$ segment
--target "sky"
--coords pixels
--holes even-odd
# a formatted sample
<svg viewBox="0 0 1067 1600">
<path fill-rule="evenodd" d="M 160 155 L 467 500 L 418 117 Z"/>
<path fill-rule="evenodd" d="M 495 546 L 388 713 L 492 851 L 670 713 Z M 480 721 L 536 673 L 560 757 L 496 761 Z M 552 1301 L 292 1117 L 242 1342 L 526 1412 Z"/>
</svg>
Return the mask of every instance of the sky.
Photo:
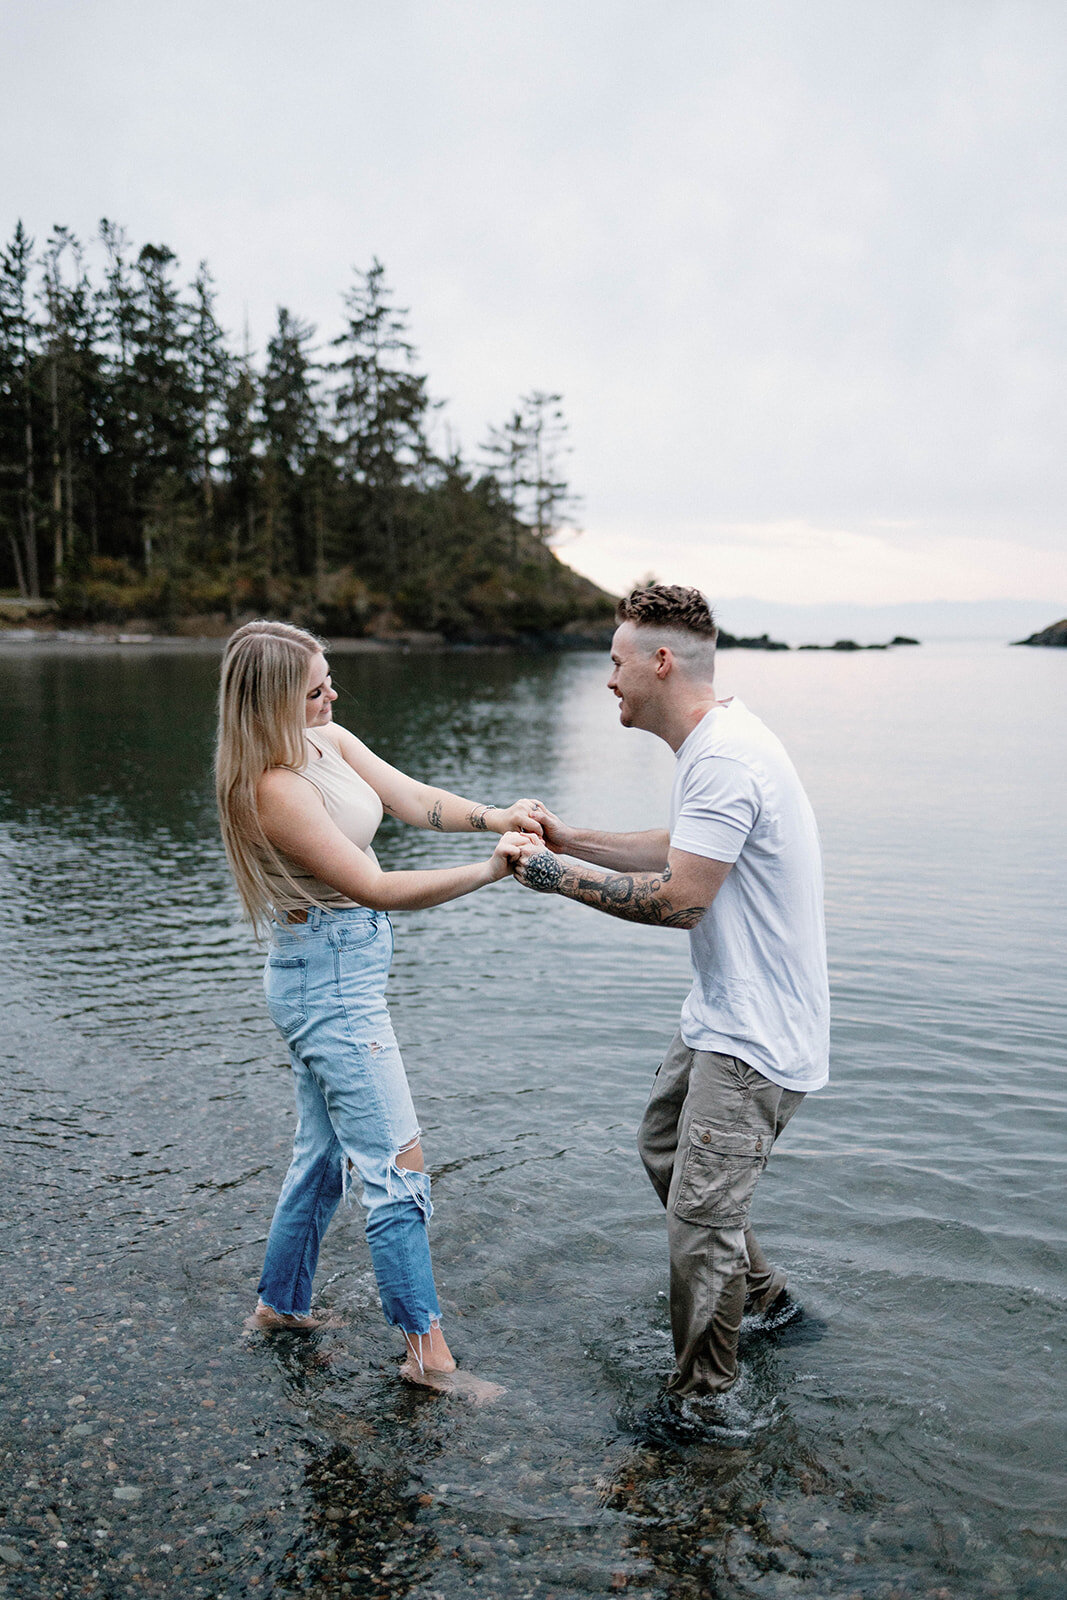
<svg viewBox="0 0 1067 1600">
<path fill-rule="evenodd" d="M 41 243 L 56 222 L 88 239 L 103 215 L 125 224 L 133 241 L 170 244 L 189 275 L 206 258 L 218 282 L 223 321 L 262 350 L 280 303 L 333 336 L 353 272 L 380 258 L 438 399 L 438 445 L 458 444 L 468 456 L 530 389 L 563 393 L 581 532 L 560 544 L 562 558 L 616 592 L 645 575 L 784 605 L 1034 601 L 1036 625 L 1067 613 L 1067 302 L 1067 9 L 1056 0 L 380 0 L 166 0 L 0 0 L 0 232 L 6 241 L 20 218 Z"/>
</svg>

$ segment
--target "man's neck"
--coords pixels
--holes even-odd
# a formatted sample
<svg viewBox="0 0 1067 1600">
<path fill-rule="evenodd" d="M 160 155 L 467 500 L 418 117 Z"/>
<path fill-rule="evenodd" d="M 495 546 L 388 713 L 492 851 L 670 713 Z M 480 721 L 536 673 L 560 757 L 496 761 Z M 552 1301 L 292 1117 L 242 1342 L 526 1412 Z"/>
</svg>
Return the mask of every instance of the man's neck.
<svg viewBox="0 0 1067 1600">
<path fill-rule="evenodd" d="M 715 707 L 725 705 L 727 701 L 717 699 L 712 685 L 708 685 L 706 691 L 687 697 L 675 707 L 666 708 L 663 727 L 657 731 L 676 754 L 686 740 L 709 711 Z"/>
</svg>

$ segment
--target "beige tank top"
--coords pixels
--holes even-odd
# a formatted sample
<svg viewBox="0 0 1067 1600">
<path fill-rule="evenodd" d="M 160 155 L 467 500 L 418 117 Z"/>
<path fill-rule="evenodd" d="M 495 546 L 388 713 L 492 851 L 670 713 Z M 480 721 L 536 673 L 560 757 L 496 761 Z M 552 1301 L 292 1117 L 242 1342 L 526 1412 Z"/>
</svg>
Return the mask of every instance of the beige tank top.
<svg viewBox="0 0 1067 1600">
<path fill-rule="evenodd" d="M 383 816 L 382 804 L 375 790 L 361 778 L 338 753 L 330 741 L 312 729 L 306 729 L 306 739 L 318 756 L 309 751 L 307 763 L 299 775 L 313 785 L 322 795 L 329 816 L 345 836 L 366 852 L 372 861 L 377 860 L 370 845 Z M 272 901 L 279 909 L 292 910 L 301 905 L 315 903 L 336 907 L 348 907 L 358 904 L 283 855 L 283 860 L 300 892 L 296 897 L 291 887 L 265 862 L 265 877 Z"/>
</svg>

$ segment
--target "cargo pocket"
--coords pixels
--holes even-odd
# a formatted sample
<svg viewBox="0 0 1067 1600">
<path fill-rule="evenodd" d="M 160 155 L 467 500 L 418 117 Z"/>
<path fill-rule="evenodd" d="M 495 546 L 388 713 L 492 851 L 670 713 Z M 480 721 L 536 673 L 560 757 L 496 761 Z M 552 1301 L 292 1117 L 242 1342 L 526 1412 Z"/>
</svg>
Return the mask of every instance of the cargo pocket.
<svg viewBox="0 0 1067 1600">
<path fill-rule="evenodd" d="M 691 1125 L 682 1175 L 674 1207 L 675 1215 L 681 1220 L 703 1226 L 737 1227 L 746 1225 L 753 1193 L 769 1149 L 769 1140 L 756 1132 L 722 1130 L 709 1123 L 694 1120 Z"/>
<path fill-rule="evenodd" d="M 307 1021 L 306 974 L 306 959 L 270 956 L 264 972 L 264 986 L 268 1008 L 272 1021 L 286 1039 Z"/>
</svg>

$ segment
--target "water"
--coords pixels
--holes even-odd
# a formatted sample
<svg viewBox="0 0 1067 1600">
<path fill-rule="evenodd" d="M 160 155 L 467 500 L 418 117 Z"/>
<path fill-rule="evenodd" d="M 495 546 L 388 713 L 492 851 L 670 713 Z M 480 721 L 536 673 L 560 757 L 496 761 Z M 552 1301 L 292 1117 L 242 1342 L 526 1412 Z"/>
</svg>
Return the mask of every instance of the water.
<svg viewBox="0 0 1067 1600">
<path fill-rule="evenodd" d="M 1 1043 L 4 1151 L 0 1595 L 552 1596 L 737 1597 L 1062 1597 L 1067 1591 L 1063 1471 L 1065 1235 L 1060 1164 L 1064 1129 L 1063 852 L 1065 653 L 955 644 L 893 653 L 723 656 L 719 690 L 739 693 L 783 735 L 806 781 L 825 835 L 834 1014 L 833 1085 L 802 1108 L 760 1185 L 755 1222 L 808 1314 L 776 1334 L 746 1332 L 744 1380 L 713 1418 L 671 1419 L 657 1402 L 670 1363 L 664 1225 L 632 1145 L 649 1082 L 687 986 L 685 935 L 631 926 L 503 884 L 442 909 L 400 915 L 391 998 L 435 1176 L 434 1253 L 450 1339 L 468 1366 L 507 1385 L 505 1399 L 484 1411 L 406 1389 L 393 1377 L 401 1346 L 380 1320 L 358 1217 L 338 1221 L 328 1236 L 317 1286 L 348 1326 L 309 1343 L 241 1335 L 292 1131 L 288 1070 L 261 1003 L 259 954 L 237 919 L 217 839 L 207 776 L 216 657 L 191 650 L 9 647 L 0 654 L 0 952 L 7 994 Z M 672 761 L 665 745 L 618 727 L 601 659 L 337 654 L 338 715 L 396 764 L 482 800 L 537 793 L 574 820 L 621 828 L 657 825 L 664 818 Z M 486 846 L 388 825 L 379 838 L 386 865 L 455 862 Z"/>
</svg>

